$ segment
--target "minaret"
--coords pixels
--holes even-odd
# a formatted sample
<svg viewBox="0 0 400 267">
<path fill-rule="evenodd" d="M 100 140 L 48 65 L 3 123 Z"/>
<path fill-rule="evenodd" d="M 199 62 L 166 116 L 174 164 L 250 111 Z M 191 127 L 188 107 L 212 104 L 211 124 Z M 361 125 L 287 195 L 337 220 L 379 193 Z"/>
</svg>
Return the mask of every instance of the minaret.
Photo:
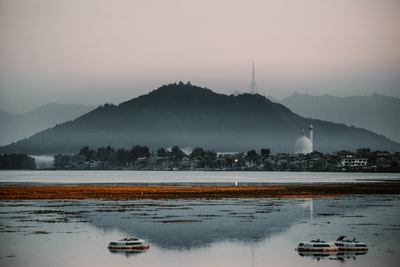
<svg viewBox="0 0 400 267">
<path fill-rule="evenodd" d="M 312 144 L 311 148 L 312 152 L 314 150 L 313 147 L 313 125 L 310 125 L 309 128 L 309 138 L 311 142 L 311 146 Z"/>
<path fill-rule="evenodd" d="M 256 94 L 257 92 L 256 86 L 255 73 L 255 64 L 253 61 L 252 70 L 252 78 L 251 83 L 250 94 Z"/>
</svg>

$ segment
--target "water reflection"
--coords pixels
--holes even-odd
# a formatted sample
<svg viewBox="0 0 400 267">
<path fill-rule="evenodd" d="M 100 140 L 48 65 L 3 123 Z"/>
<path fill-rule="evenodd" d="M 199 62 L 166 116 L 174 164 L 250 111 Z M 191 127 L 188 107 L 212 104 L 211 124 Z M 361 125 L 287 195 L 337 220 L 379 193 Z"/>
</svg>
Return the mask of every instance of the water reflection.
<svg viewBox="0 0 400 267">
<path fill-rule="evenodd" d="M 248 199 L 165 201 L 142 200 L 138 201 L 14 201 L 0 202 L 0 245 L 0 266 L 130 266 L 134 265 L 149 266 L 234 266 L 263 266 L 267 265 L 290 266 L 316 266 L 322 262 L 324 266 L 397 266 L 400 259 L 400 252 L 398 244 L 400 237 L 400 196 L 358 196 L 356 197 L 316 199 Z M 300 254 L 294 249 L 300 241 L 320 238 L 326 240 L 333 240 L 341 234 L 355 236 L 369 245 L 369 252 L 362 255 L 355 253 L 337 253 L 333 255 Z M 146 240 L 151 248 L 143 253 L 114 253 L 109 251 L 107 247 L 110 241 L 119 239 L 126 236 L 136 236 Z"/>
<path fill-rule="evenodd" d="M 229 199 L 222 200 L 166 201 L 162 202 L 146 201 L 137 201 L 133 204 L 124 203 L 106 202 L 101 210 L 102 212 L 89 214 L 90 221 L 94 225 L 102 229 L 116 228 L 120 231 L 142 238 L 160 247 L 170 249 L 191 249 L 205 247 L 209 247 L 214 243 L 223 241 L 258 242 L 274 234 L 282 232 L 296 222 L 299 215 L 303 212 L 303 208 L 295 201 L 285 200 Z"/>
<path fill-rule="evenodd" d="M 367 254 L 367 252 L 353 252 L 355 253 L 347 252 L 342 252 L 337 254 L 337 259 L 341 261 L 351 260 L 355 260 L 353 261 L 357 260 L 355 259 L 363 255 Z"/>
<path fill-rule="evenodd" d="M 367 251 L 363 252 L 298 252 L 299 256 L 304 257 L 306 257 L 315 260 L 327 259 L 332 260 L 346 261 L 347 260 L 353 260 L 355 261 L 357 257 L 363 255 L 367 254 Z"/>
<path fill-rule="evenodd" d="M 311 259 L 319 260 L 324 259 L 336 259 L 337 257 L 337 252 L 298 252 L 299 256 L 303 257 L 307 257 Z"/>
<path fill-rule="evenodd" d="M 132 250 L 126 249 L 128 250 L 116 249 L 109 249 L 109 252 L 113 254 L 127 256 L 125 257 L 136 256 L 147 252 L 145 251 L 147 250 Z"/>
</svg>

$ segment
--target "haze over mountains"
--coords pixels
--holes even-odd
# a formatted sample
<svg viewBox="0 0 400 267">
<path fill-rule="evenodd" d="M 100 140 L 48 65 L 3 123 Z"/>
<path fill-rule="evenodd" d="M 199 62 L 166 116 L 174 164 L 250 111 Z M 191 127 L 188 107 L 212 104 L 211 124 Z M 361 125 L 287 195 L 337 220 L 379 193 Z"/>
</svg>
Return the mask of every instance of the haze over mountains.
<svg viewBox="0 0 400 267">
<path fill-rule="evenodd" d="M 243 94 L 238 96 L 218 94 L 206 88 L 202 88 L 189 84 L 180 83 L 163 86 L 156 90 L 118 105 L 106 104 L 72 121 L 67 122 L 41 132 L 29 138 L 7 146 L 0 148 L 0 152 L 20 152 L 32 154 L 75 153 L 82 147 L 87 145 L 94 147 L 105 146 L 109 145 L 115 148 L 129 148 L 136 144 L 148 146 L 152 149 L 177 145 L 181 147 L 200 147 L 222 151 L 246 151 L 250 149 L 270 148 L 274 152 L 293 152 L 295 140 L 300 136 L 303 128 L 307 128 L 310 124 L 314 125 L 314 149 L 323 152 L 331 152 L 345 149 L 354 151 L 359 148 L 367 147 L 377 150 L 400 151 L 400 145 L 384 137 L 366 130 L 314 119 L 307 119 L 294 113 L 284 106 L 270 101 L 265 97 L 258 95 Z"/>
<path fill-rule="evenodd" d="M 353 125 L 357 127 L 364 128 L 385 136 L 397 142 L 400 142 L 400 125 L 398 116 L 400 113 L 400 99 L 393 97 L 383 96 L 376 93 L 370 96 L 362 96 L 340 97 L 324 95 L 322 96 L 313 96 L 306 94 L 300 94 L 296 93 L 280 101 L 282 104 L 301 116 L 330 121 L 344 123 L 349 126 Z"/>
<path fill-rule="evenodd" d="M 1 127 L 0 134 L 0 145 L 6 145 L 24 138 L 29 137 L 40 131 L 44 130 L 57 124 L 72 120 L 88 112 L 93 109 L 93 107 L 82 105 L 68 105 L 53 103 L 52 103 L 38 107 L 31 111 L 20 114 L 9 113 L 4 111 L 0 111 L 0 123 Z"/>
</svg>

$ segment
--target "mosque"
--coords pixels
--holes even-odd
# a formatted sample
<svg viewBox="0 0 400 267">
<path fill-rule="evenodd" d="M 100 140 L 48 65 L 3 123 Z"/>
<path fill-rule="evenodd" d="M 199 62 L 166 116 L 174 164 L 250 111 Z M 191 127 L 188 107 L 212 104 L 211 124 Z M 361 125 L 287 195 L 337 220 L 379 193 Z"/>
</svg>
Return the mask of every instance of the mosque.
<svg viewBox="0 0 400 267">
<path fill-rule="evenodd" d="M 309 137 L 306 136 L 303 128 L 303 135 L 296 140 L 295 145 L 295 154 L 308 154 L 313 152 L 313 125 L 310 125 L 309 128 Z"/>
</svg>

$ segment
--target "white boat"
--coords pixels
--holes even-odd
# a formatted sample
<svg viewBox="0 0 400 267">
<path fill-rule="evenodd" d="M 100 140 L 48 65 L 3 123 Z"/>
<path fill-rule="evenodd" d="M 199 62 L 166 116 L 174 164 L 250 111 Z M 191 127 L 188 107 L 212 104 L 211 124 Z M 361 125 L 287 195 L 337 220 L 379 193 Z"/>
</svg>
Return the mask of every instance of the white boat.
<svg viewBox="0 0 400 267">
<path fill-rule="evenodd" d="M 338 247 L 339 251 L 358 251 L 363 252 L 368 251 L 368 246 L 364 243 L 358 241 L 357 242 L 355 238 L 352 240 L 347 239 L 346 236 L 341 236 L 333 243 Z"/>
<path fill-rule="evenodd" d="M 299 243 L 297 250 L 299 252 L 336 252 L 338 251 L 338 247 L 332 242 L 326 242 L 319 239 L 315 240 L 313 240 Z"/>
<path fill-rule="evenodd" d="M 147 250 L 149 247 L 148 243 L 142 239 L 132 237 L 128 237 L 122 239 L 118 241 L 113 241 L 109 243 L 108 248 L 110 251 L 123 250 Z"/>
</svg>

